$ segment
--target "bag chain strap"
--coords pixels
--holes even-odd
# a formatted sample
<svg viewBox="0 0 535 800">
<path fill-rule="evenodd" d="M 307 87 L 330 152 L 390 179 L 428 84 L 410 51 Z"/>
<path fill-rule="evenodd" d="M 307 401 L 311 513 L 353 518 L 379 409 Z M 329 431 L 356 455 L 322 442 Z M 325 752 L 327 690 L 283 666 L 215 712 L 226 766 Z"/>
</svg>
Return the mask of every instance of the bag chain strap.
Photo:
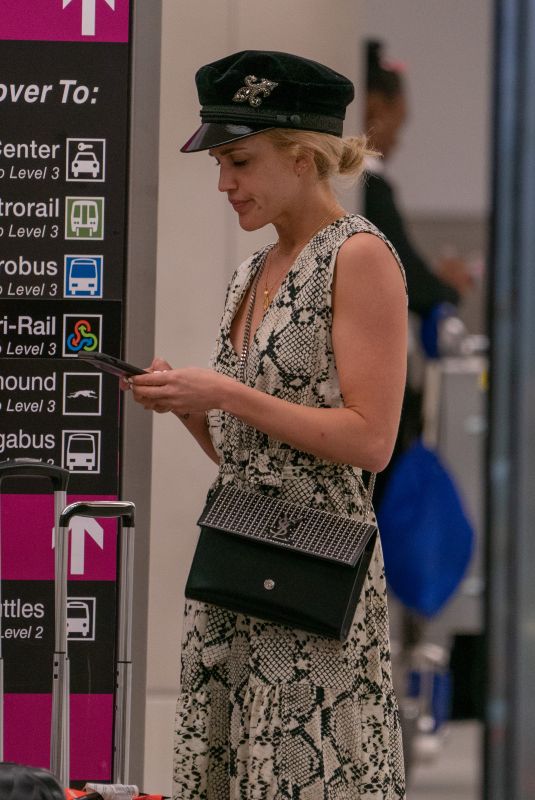
<svg viewBox="0 0 535 800">
<path fill-rule="evenodd" d="M 238 370 L 239 369 L 238 379 L 245 384 L 247 362 L 249 350 L 253 313 L 256 299 L 257 287 L 267 261 L 267 253 L 254 278 L 251 291 L 244 328 L 241 354 L 240 354 Z"/>
<path fill-rule="evenodd" d="M 250 338 L 254 308 L 256 299 L 257 288 L 267 260 L 268 255 L 267 253 L 255 276 L 253 282 L 245 322 L 241 353 L 240 353 L 238 369 L 238 379 L 245 384 L 247 363 L 250 345 Z M 376 477 L 376 473 L 372 472 L 369 478 L 368 485 L 366 488 L 366 500 L 363 515 L 365 521 L 368 520 L 372 506 L 372 500 Z M 240 427 L 240 434 L 239 447 L 241 450 L 243 427 L 243 423 Z"/>
</svg>

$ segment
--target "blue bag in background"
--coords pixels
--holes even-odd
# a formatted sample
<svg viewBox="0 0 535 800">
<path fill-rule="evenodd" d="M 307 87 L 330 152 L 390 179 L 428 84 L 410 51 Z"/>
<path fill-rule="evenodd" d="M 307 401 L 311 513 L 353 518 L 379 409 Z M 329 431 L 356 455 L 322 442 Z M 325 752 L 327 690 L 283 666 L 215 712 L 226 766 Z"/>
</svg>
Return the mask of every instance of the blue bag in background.
<svg viewBox="0 0 535 800">
<path fill-rule="evenodd" d="M 426 617 L 434 616 L 442 608 L 458 587 L 470 561 L 474 544 L 474 531 L 466 515 L 457 489 L 451 477 L 437 455 L 419 440 L 395 460 L 377 515 L 384 554 L 386 578 L 393 592 L 406 607 Z"/>
</svg>

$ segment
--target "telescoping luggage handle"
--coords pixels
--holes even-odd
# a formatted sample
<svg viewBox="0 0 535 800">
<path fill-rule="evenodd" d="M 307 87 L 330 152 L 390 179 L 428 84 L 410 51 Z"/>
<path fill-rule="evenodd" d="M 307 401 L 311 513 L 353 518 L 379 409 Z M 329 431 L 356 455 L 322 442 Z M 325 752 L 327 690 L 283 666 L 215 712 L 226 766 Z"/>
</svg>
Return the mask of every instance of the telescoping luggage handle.
<svg viewBox="0 0 535 800">
<path fill-rule="evenodd" d="M 132 668 L 131 657 L 132 622 L 134 532 L 135 504 L 127 501 L 83 501 L 70 504 L 60 513 L 55 558 L 55 644 L 53 678 L 51 749 L 51 770 L 63 786 L 68 786 L 70 777 L 69 722 L 70 677 L 67 646 L 67 601 L 68 537 L 70 521 L 75 516 L 102 518 L 116 518 L 121 519 L 119 586 L 114 744 L 113 780 L 117 783 L 127 783 L 129 764 L 130 721 Z"/>
<path fill-rule="evenodd" d="M 54 494 L 54 523 L 56 530 L 60 514 L 66 503 L 66 492 L 70 474 L 66 469 L 40 460 L 27 458 L 16 458 L 0 462 L 0 493 L 4 478 L 45 478 L 51 482 Z M 4 761 L 4 720 L 3 716 L 4 702 L 4 669 L 2 649 L 1 622 L 0 618 L 0 761 Z M 2 575 L 1 566 L 1 549 L 0 552 L 0 580 Z M 2 601 L 1 592 L 1 579 L 0 582 L 0 606 Z M 0 546 L 1 544 L 1 529 L 0 531 Z"/>
</svg>

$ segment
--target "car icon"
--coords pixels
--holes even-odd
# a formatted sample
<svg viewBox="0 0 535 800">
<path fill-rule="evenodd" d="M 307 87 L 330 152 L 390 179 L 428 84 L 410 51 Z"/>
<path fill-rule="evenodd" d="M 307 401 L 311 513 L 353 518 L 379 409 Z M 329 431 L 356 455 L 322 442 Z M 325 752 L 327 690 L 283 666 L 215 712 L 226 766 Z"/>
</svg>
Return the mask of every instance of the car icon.
<svg viewBox="0 0 535 800">
<path fill-rule="evenodd" d="M 77 178 L 81 175 L 91 175 L 92 178 L 97 178 L 100 171 L 100 164 L 93 151 L 81 151 L 76 153 L 71 165 L 71 170 L 75 178 Z"/>
</svg>

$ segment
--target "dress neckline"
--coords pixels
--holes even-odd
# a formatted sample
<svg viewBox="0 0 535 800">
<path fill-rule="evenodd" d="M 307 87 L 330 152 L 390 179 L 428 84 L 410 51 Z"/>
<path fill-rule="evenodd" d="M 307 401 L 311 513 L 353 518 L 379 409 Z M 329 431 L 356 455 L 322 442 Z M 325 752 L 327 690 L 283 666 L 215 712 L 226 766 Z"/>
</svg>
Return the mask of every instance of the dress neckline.
<svg viewBox="0 0 535 800">
<path fill-rule="evenodd" d="M 290 279 L 299 269 L 306 253 L 311 246 L 315 243 L 319 236 L 323 236 L 328 229 L 335 225 L 338 226 L 353 215 L 345 214 L 325 226 L 314 234 L 299 252 L 278 287 L 267 309 L 261 318 L 255 330 L 251 330 L 249 348 L 249 352 L 256 342 L 258 333 L 264 324 L 266 320 L 277 306 L 281 294 L 285 290 Z M 231 337 L 231 327 L 258 272 L 264 266 L 269 253 L 276 243 L 270 243 L 252 257 L 248 276 L 241 289 L 230 312 L 225 332 L 233 355 L 237 360 L 241 355 L 236 350 Z"/>
</svg>

